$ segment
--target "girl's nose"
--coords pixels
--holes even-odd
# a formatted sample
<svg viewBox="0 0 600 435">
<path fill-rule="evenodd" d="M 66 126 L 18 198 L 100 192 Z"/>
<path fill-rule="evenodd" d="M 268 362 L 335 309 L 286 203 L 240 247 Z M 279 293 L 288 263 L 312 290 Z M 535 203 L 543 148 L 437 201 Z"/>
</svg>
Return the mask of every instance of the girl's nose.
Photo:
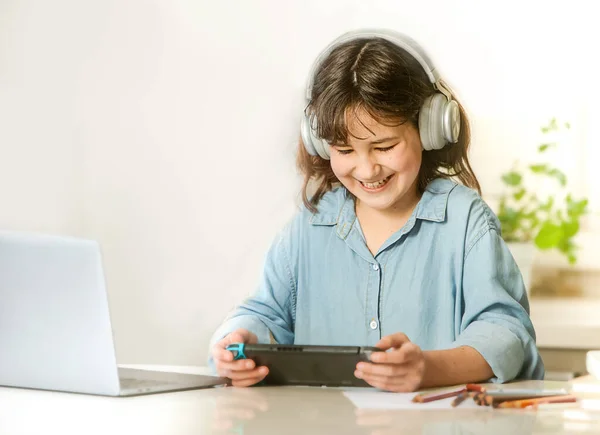
<svg viewBox="0 0 600 435">
<path fill-rule="evenodd" d="M 371 182 L 376 181 L 381 171 L 381 167 L 371 153 L 370 153 L 360 158 L 358 163 L 356 167 L 354 177 L 363 181 Z"/>
</svg>

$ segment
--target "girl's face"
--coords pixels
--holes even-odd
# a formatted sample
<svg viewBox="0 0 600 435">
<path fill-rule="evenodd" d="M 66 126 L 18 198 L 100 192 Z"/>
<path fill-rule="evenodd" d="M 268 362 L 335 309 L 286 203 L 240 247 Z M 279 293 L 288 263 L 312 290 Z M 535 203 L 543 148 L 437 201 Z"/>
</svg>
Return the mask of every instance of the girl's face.
<svg viewBox="0 0 600 435">
<path fill-rule="evenodd" d="M 422 147 L 418 131 L 414 126 L 407 122 L 396 126 L 388 126 L 380 123 L 363 110 L 349 110 L 347 115 L 348 135 L 348 143 L 331 144 L 330 159 L 332 170 L 338 179 L 357 199 L 357 207 L 366 207 L 385 213 L 405 212 L 407 208 L 415 205 L 418 199 L 417 186 L 417 179 L 422 159 Z"/>
</svg>

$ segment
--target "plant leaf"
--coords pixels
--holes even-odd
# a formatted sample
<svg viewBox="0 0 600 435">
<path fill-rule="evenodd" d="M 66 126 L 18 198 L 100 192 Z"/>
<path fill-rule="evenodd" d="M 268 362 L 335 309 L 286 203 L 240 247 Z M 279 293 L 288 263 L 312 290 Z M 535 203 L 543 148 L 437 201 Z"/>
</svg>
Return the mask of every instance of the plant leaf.
<svg viewBox="0 0 600 435">
<path fill-rule="evenodd" d="M 569 196 L 567 199 L 567 212 L 569 216 L 573 218 L 578 217 L 586 213 L 586 209 L 588 204 L 588 200 L 584 199 L 579 201 L 573 201 Z"/>
<path fill-rule="evenodd" d="M 537 247 L 543 250 L 552 248 L 557 247 L 564 236 L 564 232 L 562 226 L 556 225 L 546 220 L 542 226 L 535 239 L 535 243 Z"/>
<path fill-rule="evenodd" d="M 504 183 L 510 186 L 519 186 L 522 180 L 522 175 L 515 171 L 511 171 L 501 176 Z"/>
<path fill-rule="evenodd" d="M 575 220 L 571 220 L 573 221 L 569 221 L 563 222 L 563 229 L 565 237 L 568 239 L 572 237 L 577 234 L 580 228 L 579 222 Z"/>
<path fill-rule="evenodd" d="M 555 168 L 547 171 L 547 174 L 552 177 L 556 178 L 563 187 L 566 186 L 567 182 L 567 178 L 565 174 L 561 171 Z"/>
<path fill-rule="evenodd" d="M 548 170 L 548 166 L 545 164 L 539 164 L 535 165 L 530 165 L 529 167 L 531 171 L 537 174 L 544 173 L 546 173 Z"/>
<path fill-rule="evenodd" d="M 565 254 L 570 264 L 574 264 L 575 263 L 577 259 L 575 254 L 576 248 L 575 244 L 572 242 L 570 238 L 568 239 L 564 239 L 559 246 L 559 250 L 564 254 Z"/>
<path fill-rule="evenodd" d="M 544 133 L 546 133 L 550 131 L 557 130 L 558 126 L 556 119 L 557 118 L 552 118 L 547 126 L 542 127 L 541 130 Z"/>
<path fill-rule="evenodd" d="M 541 153 L 547 150 L 548 148 L 556 146 L 556 143 L 554 142 L 550 143 L 546 143 L 542 144 L 538 147 L 538 151 Z"/>
<path fill-rule="evenodd" d="M 522 188 L 513 194 L 513 198 L 517 201 L 519 201 L 523 198 L 526 193 L 526 189 Z"/>
</svg>

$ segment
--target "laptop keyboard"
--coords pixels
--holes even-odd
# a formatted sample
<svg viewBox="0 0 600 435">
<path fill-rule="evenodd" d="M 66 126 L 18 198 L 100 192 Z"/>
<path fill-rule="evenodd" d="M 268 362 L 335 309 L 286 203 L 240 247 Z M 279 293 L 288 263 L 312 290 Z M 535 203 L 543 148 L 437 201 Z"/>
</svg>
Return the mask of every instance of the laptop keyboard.
<svg viewBox="0 0 600 435">
<path fill-rule="evenodd" d="M 141 388 L 154 387 L 158 385 L 163 385 L 168 383 L 154 380 L 148 380 L 128 378 L 120 378 L 120 384 L 121 388 L 126 389 L 137 389 Z"/>
</svg>

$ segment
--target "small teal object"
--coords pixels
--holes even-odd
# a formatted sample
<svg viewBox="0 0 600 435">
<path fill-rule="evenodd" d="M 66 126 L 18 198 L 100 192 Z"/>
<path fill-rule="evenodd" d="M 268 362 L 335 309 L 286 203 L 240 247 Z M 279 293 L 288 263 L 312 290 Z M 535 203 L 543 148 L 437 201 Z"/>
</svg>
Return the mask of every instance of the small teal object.
<svg viewBox="0 0 600 435">
<path fill-rule="evenodd" d="M 228 345 L 226 349 L 232 352 L 234 356 L 234 360 L 245 359 L 247 358 L 244 352 L 245 344 L 243 343 L 236 343 Z"/>
</svg>

